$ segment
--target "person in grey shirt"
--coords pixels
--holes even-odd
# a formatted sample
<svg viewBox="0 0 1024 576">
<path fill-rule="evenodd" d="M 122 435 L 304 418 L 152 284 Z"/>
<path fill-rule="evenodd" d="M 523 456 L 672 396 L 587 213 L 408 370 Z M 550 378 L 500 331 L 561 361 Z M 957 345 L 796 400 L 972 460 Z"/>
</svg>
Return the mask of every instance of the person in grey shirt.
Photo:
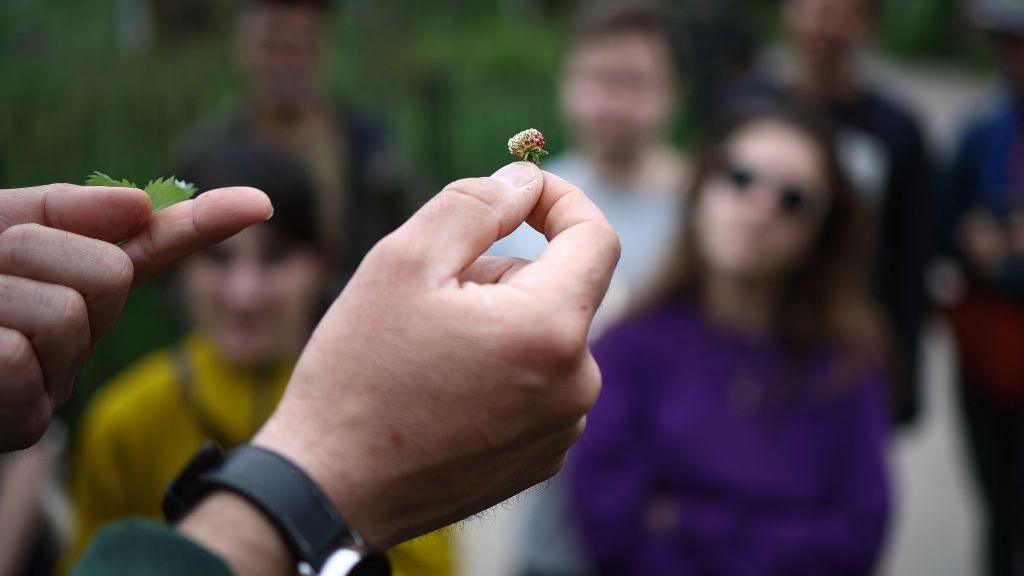
<svg viewBox="0 0 1024 576">
<path fill-rule="evenodd" d="M 643 3 L 624 3 L 586 5 L 580 14 L 562 71 L 560 98 L 563 113 L 575 147 L 543 163 L 543 168 L 580 187 L 603 212 L 619 233 L 624 249 L 608 295 L 598 315 L 592 335 L 613 319 L 651 280 L 663 262 L 680 222 L 687 167 L 685 155 L 668 141 L 668 131 L 680 101 L 680 86 L 667 16 L 661 10 Z M 491 248 L 490 255 L 534 259 L 546 245 L 545 238 L 526 224 Z"/>
<path fill-rule="evenodd" d="M 673 31 L 668 16 L 652 5 L 633 2 L 583 6 L 561 71 L 560 104 L 575 146 L 543 164 L 545 169 L 580 187 L 603 212 L 620 235 L 622 255 L 605 300 L 597 314 L 591 333 L 592 338 L 616 320 L 656 277 L 673 245 L 682 216 L 682 203 L 688 166 L 684 154 L 668 141 L 668 132 L 680 102 L 680 83 L 671 40 Z M 577 542 L 563 473 L 532 494 L 523 505 L 526 518 L 518 555 L 519 573 L 531 576 L 577 576 L 589 572 Z M 534 259 L 545 246 L 546 238 L 528 226 L 523 226 L 491 248 L 490 255 Z"/>
</svg>

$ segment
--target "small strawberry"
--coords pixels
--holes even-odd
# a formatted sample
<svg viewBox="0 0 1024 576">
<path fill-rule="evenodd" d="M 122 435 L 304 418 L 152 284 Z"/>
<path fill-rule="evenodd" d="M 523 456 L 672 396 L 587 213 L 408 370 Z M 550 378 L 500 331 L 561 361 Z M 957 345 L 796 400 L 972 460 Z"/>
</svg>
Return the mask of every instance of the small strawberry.
<svg viewBox="0 0 1024 576">
<path fill-rule="evenodd" d="M 542 157 L 549 153 L 544 150 L 545 142 L 544 137 L 540 131 L 532 128 L 520 132 L 508 140 L 508 150 L 514 156 L 524 161 L 530 161 L 534 163 L 538 163 Z"/>
</svg>

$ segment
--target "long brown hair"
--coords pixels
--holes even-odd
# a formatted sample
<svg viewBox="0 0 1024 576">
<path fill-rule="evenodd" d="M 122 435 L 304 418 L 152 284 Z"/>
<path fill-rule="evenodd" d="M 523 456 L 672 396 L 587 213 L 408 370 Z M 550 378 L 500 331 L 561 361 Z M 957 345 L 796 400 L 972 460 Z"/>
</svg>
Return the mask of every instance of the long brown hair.
<svg viewBox="0 0 1024 576">
<path fill-rule="evenodd" d="M 805 136 L 818 151 L 831 198 L 826 216 L 812 247 L 799 266 L 785 279 L 782 299 L 774 313 L 774 325 L 788 351 L 797 359 L 824 344 L 838 345 L 843 356 L 843 380 L 866 362 L 883 363 L 886 336 L 874 307 L 865 296 L 866 248 L 860 241 L 862 208 L 840 166 L 831 127 L 817 115 L 791 104 L 762 102 L 746 104 L 731 110 L 714 123 L 699 148 L 691 185 L 688 191 L 684 225 L 663 277 L 647 304 L 655 305 L 673 301 L 696 302 L 700 295 L 704 267 L 695 227 L 699 204 L 707 182 L 714 174 L 722 148 L 737 134 L 754 124 L 768 122 L 780 124 Z"/>
</svg>

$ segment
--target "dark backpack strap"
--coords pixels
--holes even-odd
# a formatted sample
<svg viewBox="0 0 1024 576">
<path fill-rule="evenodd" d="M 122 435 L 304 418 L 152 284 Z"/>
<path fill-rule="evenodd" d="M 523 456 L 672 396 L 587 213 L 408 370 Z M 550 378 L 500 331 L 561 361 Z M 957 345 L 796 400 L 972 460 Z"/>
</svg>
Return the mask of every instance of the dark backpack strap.
<svg viewBox="0 0 1024 576">
<path fill-rule="evenodd" d="M 229 441 L 227 436 L 202 409 L 196 397 L 195 382 L 192 367 L 187 355 L 187 351 L 183 343 L 174 347 L 172 351 L 172 359 L 176 376 L 176 383 L 183 402 L 190 416 L 196 423 L 205 437 L 219 445 L 224 449 L 231 448 L 235 444 Z"/>
</svg>

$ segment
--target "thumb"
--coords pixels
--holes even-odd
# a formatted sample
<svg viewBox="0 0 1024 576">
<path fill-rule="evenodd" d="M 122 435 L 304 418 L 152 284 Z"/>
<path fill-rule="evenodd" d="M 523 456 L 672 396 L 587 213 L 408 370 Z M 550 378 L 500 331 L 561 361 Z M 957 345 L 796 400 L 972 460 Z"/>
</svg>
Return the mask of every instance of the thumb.
<svg viewBox="0 0 1024 576">
<path fill-rule="evenodd" d="M 153 214 L 148 226 L 121 246 L 132 260 L 135 272 L 134 283 L 137 284 L 157 276 L 181 259 L 198 250 L 217 243 L 239 232 L 249 226 L 269 219 L 273 213 L 273 208 L 267 196 L 258 189 L 244 187 L 234 187 L 207 191 L 193 199 L 175 204 Z"/>
<path fill-rule="evenodd" d="M 498 240 L 515 230 L 533 210 L 541 194 L 544 180 L 538 166 L 528 162 L 515 162 L 500 169 L 490 177 L 465 179 L 451 183 L 429 201 L 383 243 L 402 253 L 404 259 L 435 282 L 442 283 L 457 276 L 474 262 Z"/>
</svg>

